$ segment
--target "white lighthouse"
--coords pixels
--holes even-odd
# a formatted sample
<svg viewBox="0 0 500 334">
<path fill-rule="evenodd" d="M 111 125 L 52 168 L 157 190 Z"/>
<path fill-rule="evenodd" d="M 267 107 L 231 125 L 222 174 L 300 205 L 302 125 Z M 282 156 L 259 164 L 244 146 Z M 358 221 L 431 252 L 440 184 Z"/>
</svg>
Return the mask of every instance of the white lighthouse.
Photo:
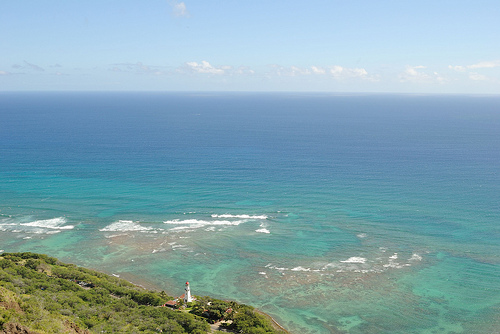
<svg viewBox="0 0 500 334">
<path fill-rule="evenodd" d="M 186 282 L 185 286 L 185 290 L 184 301 L 186 303 L 192 302 L 193 300 L 192 296 L 191 295 L 190 289 L 189 282 Z"/>
</svg>

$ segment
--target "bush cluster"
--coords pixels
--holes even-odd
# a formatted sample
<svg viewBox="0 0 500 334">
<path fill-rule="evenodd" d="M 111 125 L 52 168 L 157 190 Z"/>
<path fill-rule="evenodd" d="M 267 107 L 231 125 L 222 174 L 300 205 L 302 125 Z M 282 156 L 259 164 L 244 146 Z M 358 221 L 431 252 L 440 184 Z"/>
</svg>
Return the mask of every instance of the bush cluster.
<svg viewBox="0 0 500 334">
<path fill-rule="evenodd" d="M 266 318 L 256 313 L 252 307 L 231 302 L 220 301 L 209 297 L 200 297 L 190 305 L 190 309 L 176 310 L 160 306 L 172 298 L 164 292 L 149 291 L 118 278 L 70 264 L 66 264 L 46 255 L 31 253 L 3 253 L 0 257 L 0 332 L 9 325 L 17 324 L 30 330 L 42 333 L 172 333 L 206 333 L 210 331 L 209 323 L 226 320 L 226 327 L 236 332 L 247 334 L 276 333 L 277 332 Z"/>
</svg>

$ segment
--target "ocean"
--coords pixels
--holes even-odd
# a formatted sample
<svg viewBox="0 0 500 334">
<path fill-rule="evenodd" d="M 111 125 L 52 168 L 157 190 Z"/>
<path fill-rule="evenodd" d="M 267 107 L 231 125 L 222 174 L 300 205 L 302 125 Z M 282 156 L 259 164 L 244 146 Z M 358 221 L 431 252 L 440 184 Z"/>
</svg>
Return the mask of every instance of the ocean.
<svg viewBox="0 0 500 334">
<path fill-rule="evenodd" d="M 500 333 L 500 96 L 281 93 L 5 92 L 0 94 L 0 250 L 6 252 L 29 251 L 48 254 L 65 261 L 99 270 L 175 295 L 182 294 L 184 281 L 190 281 L 193 295 L 206 295 L 250 304 L 267 313 L 293 333 Z"/>
</svg>

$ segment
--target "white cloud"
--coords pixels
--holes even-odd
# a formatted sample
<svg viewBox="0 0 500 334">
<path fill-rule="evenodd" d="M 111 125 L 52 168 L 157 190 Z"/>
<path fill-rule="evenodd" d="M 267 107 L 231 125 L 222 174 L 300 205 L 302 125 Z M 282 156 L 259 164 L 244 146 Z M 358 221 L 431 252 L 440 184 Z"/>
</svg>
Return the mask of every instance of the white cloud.
<svg viewBox="0 0 500 334">
<path fill-rule="evenodd" d="M 340 77 L 344 71 L 344 68 L 340 66 L 336 65 L 332 67 L 329 72 L 330 72 L 331 75 L 335 77 Z"/>
<path fill-rule="evenodd" d="M 498 61 L 489 61 L 479 62 L 479 63 L 467 66 L 467 68 L 471 69 L 486 68 L 490 68 L 499 67 L 500 65 L 500 60 L 496 60 Z"/>
<path fill-rule="evenodd" d="M 467 70 L 468 69 L 474 69 L 491 68 L 500 67 L 500 60 L 495 60 L 497 61 L 485 61 L 470 65 L 464 66 L 458 65 L 454 66 L 450 65 L 448 67 L 456 71 L 463 72 Z"/>
<path fill-rule="evenodd" d="M 345 68 L 341 66 L 337 65 L 325 68 L 316 66 L 311 66 L 308 68 L 303 68 L 295 66 L 291 66 L 287 67 L 276 65 L 272 65 L 272 71 L 268 73 L 268 76 L 298 76 L 319 75 L 323 75 L 328 74 L 337 80 L 350 79 L 354 78 L 370 80 L 375 80 L 373 77 L 369 76 L 367 71 L 363 68 Z"/>
<path fill-rule="evenodd" d="M 141 62 L 136 62 L 138 63 L 124 63 L 112 64 L 113 67 L 109 69 L 110 71 L 117 72 L 132 72 L 142 74 L 151 74 L 158 75 L 163 74 L 166 72 L 162 70 L 161 71 L 161 67 L 157 66 L 146 65 Z"/>
<path fill-rule="evenodd" d="M 318 67 L 314 66 L 311 66 L 311 69 L 314 74 L 325 74 L 326 72 L 327 71 L 323 68 Z"/>
<path fill-rule="evenodd" d="M 449 80 L 439 74 L 438 72 L 434 72 L 433 75 L 434 75 L 434 79 L 439 83 L 444 83 Z"/>
<path fill-rule="evenodd" d="M 184 2 L 179 2 L 175 0 L 171 0 L 169 1 L 168 2 L 170 6 L 171 6 L 173 11 L 173 15 L 174 15 L 178 17 L 188 17 L 189 15 L 189 13 L 186 6 Z"/>
<path fill-rule="evenodd" d="M 476 81 L 487 81 L 490 79 L 487 76 L 479 74 L 475 72 L 471 72 L 470 74 L 469 72 L 469 79 Z"/>
<path fill-rule="evenodd" d="M 475 81 L 485 81 L 498 82 L 498 80 L 493 77 L 484 75 L 475 71 L 477 70 L 484 73 L 485 71 L 489 74 L 494 74 L 494 72 L 498 70 L 491 70 L 495 68 L 500 67 L 500 60 L 493 61 L 484 61 L 474 64 L 464 66 L 460 65 L 452 66 L 451 64 L 448 68 L 458 72 L 467 72 L 468 79 Z"/>
<path fill-rule="evenodd" d="M 10 75 L 12 73 L 4 71 L 0 71 L 0 76 Z"/>
<path fill-rule="evenodd" d="M 437 72 L 433 71 L 434 72 L 426 71 L 427 67 L 422 65 L 413 66 L 407 65 L 405 71 L 399 74 L 399 78 L 400 82 L 426 83 L 437 83 L 441 84 L 446 82 L 449 80 Z"/>
<path fill-rule="evenodd" d="M 374 79 L 368 76 L 368 72 L 363 68 L 346 68 L 338 65 L 334 65 L 336 66 L 331 67 L 329 72 L 334 78 L 339 79 L 355 78 L 368 79 Z"/>
<path fill-rule="evenodd" d="M 241 66 L 234 70 L 234 74 L 241 75 L 254 75 L 255 73 L 256 72 L 249 67 L 247 66 Z"/>
<path fill-rule="evenodd" d="M 463 72 L 466 71 L 467 67 L 458 65 L 455 66 L 449 65 L 448 68 L 459 72 Z"/>
<path fill-rule="evenodd" d="M 415 66 L 411 66 L 407 65 L 405 71 L 399 75 L 400 82 L 426 82 L 431 81 L 431 76 L 423 71 L 419 70 L 424 69 L 427 67 L 422 65 Z"/>
<path fill-rule="evenodd" d="M 369 74 L 368 73 L 364 68 L 355 68 L 350 70 L 351 75 L 353 75 L 355 77 L 365 77 Z"/>
<path fill-rule="evenodd" d="M 211 64 L 207 61 L 201 61 L 200 63 L 196 62 L 187 62 L 182 66 L 177 69 L 178 73 L 204 74 L 208 74 L 228 76 L 251 76 L 255 74 L 254 70 L 247 66 L 243 66 L 235 67 L 228 65 L 215 66 Z"/>
<path fill-rule="evenodd" d="M 267 76 L 292 77 L 299 76 L 308 75 L 312 74 L 310 70 L 306 68 L 302 68 L 295 66 L 291 66 L 287 67 L 274 64 L 275 65 L 271 65 L 272 69 L 271 72 L 267 72 Z"/>
<path fill-rule="evenodd" d="M 303 69 L 295 66 L 291 66 L 290 68 L 292 77 L 293 76 L 302 75 L 309 75 L 312 73 L 308 70 L 310 69 Z"/>
<path fill-rule="evenodd" d="M 184 68 L 189 71 L 187 72 L 198 73 L 215 74 L 219 75 L 223 74 L 229 69 L 231 69 L 225 66 L 219 67 L 215 67 L 211 65 L 208 61 L 202 61 L 201 63 L 193 62 L 186 62 Z"/>
</svg>

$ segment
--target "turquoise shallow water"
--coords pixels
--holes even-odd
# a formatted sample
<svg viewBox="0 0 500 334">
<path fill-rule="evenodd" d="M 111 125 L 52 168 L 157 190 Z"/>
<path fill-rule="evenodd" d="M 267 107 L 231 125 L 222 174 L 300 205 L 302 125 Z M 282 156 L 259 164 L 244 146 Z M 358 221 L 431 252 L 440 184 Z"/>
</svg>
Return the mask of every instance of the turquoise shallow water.
<svg viewBox="0 0 500 334">
<path fill-rule="evenodd" d="M 249 303 L 272 315 L 290 331 L 301 333 L 492 333 L 500 329 L 500 101 L 499 97 L 291 94 L 33 93 L 1 93 L 0 104 L 0 250 L 43 252 L 65 260 L 111 273 L 176 294 L 182 293 L 182 283 L 189 279 L 194 293 Z"/>
</svg>

